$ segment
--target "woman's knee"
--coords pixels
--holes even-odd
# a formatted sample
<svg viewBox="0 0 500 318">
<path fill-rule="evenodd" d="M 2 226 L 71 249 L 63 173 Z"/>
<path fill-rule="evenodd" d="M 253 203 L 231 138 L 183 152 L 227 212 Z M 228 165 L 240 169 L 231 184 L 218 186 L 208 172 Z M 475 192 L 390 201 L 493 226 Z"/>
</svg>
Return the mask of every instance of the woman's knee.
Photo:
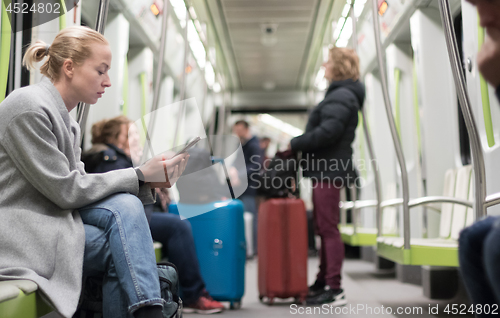
<svg viewBox="0 0 500 318">
<path fill-rule="evenodd" d="M 135 222 L 143 223 L 147 224 L 147 220 L 145 214 L 144 207 L 141 201 L 135 196 L 130 194 L 124 193 L 120 193 L 112 196 L 107 208 L 112 211 L 115 218 L 120 218 L 129 222 Z"/>
<path fill-rule="evenodd" d="M 495 272 L 498 267 L 500 260 L 500 246 L 498 243 L 500 240 L 500 228 L 495 226 L 489 233 L 485 239 L 483 249 L 484 259 L 486 267 L 495 268 Z"/>
</svg>

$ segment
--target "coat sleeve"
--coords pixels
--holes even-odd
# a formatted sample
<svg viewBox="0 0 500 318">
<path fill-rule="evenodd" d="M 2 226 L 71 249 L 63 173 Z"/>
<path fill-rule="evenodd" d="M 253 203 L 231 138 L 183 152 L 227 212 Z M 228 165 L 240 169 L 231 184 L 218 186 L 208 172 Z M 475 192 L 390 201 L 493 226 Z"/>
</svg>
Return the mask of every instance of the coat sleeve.
<svg viewBox="0 0 500 318">
<path fill-rule="evenodd" d="M 18 115 L 10 121 L 1 140 L 4 147 L 16 166 L 27 180 L 43 195 L 63 209 L 77 209 L 97 201 L 115 193 L 126 192 L 139 196 L 139 187 L 136 173 L 132 168 L 100 174 L 87 174 L 80 169 L 84 166 L 71 169 L 69 161 L 65 154 L 58 148 L 59 142 L 52 130 L 52 123 L 46 115 L 38 112 L 28 111 Z M 82 165 L 78 157 L 77 159 L 78 165 Z"/>
<path fill-rule="evenodd" d="M 308 152 L 317 150 L 333 144 L 341 137 L 353 114 L 353 110 L 349 105 L 348 99 L 332 98 L 324 102 L 327 102 L 322 107 L 320 111 L 320 124 L 302 135 L 296 137 L 291 140 L 291 147 L 293 151 L 304 151 Z"/>
</svg>

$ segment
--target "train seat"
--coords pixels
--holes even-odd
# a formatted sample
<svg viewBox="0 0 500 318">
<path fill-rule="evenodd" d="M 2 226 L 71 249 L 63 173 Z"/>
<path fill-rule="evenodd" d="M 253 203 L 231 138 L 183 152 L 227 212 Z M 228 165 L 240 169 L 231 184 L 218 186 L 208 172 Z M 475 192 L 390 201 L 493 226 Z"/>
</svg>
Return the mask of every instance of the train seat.
<svg viewBox="0 0 500 318">
<path fill-rule="evenodd" d="M 36 292 L 38 288 L 37 284 L 29 280 L 11 280 L 7 281 L 0 281 L 0 317 L 5 318 L 36 318 L 41 317 L 53 311 L 51 307 L 41 298 L 40 294 Z M 158 242 L 154 242 L 156 261 L 159 262 L 162 258 L 162 244 Z"/>
<path fill-rule="evenodd" d="M 339 225 L 339 228 L 343 242 L 351 246 L 373 246 L 377 245 L 377 228 L 363 227 L 356 226 L 356 234 L 352 223 L 347 225 Z M 397 223 L 396 219 L 397 211 L 394 207 L 388 207 L 384 209 L 382 216 L 382 231 L 384 235 L 384 238 L 391 238 L 397 236 Z M 374 208 L 376 205 L 376 200 L 359 200 L 355 202 L 349 201 L 344 201 L 340 203 L 341 209 L 349 209 L 354 207 L 358 210 L 369 207 Z"/>
<path fill-rule="evenodd" d="M 45 315 L 51 312 L 52 310 L 41 298 L 38 292 L 37 294 L 38 287 L 34 282 L 27 280 L 14 280 L 10 281 L 0 281 L 0 317 L 8 318 L 12 317 L 35 318 Z"/>
<path fill-rule="evenodd" d="M 377 241 L 377 253 L 381 256 L 401 264 L 410 265 L 421 265 L 458 267 L 458 237 L 461 230 L 469 223 L 467 215 L 473 213 L 467 211 L 471 208 L 459 204 L 443 203 L 441 208 L 440 229 L 438 238 L 412 238 L 410 241 L 411 248 L 408 250 L 404 250 L 404 242 L 402 237 L 393 238 L 389 237 L 379 237 Z M 445 181 L 443 195 L 465 200 L 471 198 L 473 194 L 471 172 L 471 166 L 464 166 L 456 171 L 456 178 L 454 170 L 448 170 L 445 175 Z"/>
</svg>

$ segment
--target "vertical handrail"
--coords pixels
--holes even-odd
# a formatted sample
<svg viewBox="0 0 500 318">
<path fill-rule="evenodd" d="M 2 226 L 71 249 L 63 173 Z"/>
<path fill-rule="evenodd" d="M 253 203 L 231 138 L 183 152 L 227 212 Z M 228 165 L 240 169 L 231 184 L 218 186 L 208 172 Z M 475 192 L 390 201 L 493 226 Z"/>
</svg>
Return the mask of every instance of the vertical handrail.
<svg viewBox="0 0 500 318">
<path fill-rule="evenodd" d="M 385 107 L 396 154 L 400 166 L 401 172 L 403 199 L 403 228 L 404 250 L 410 250 L 410 239 L 409 200 L 409 196 L 408 177 L 404 155 L 402 150 L 400 138 L 396 128 L 393 112 L 388 90 L 387 78 L 385 60 L 385 52 L 382 48 L 380 36 L 380 27 L 378 13 L 378 0 L 372 0 L 372 11 L 376 50 L 383 93 Z"/>
<path fill-rule="evenodd" d="M 5 3 L 3 0 L 0 4 L 0 15 L 2 15 L 0 29 L 1 34 L 0 35 L 0 103 L 4 100 L 7 87 L 7 82 L 9 70 L 10 58 L 11 36 L 12 31 L 10 21 L 5 7 Z"/>
<path fill-rule="evenodd" d="M 169 6 L 169 1 L 165 1 L 163 7 L 161 32 L 159 53 L 157 70 L 155 86 L 154 85 L 153 100 L 150 118 L 147 130 L 145 133 L 146 137 L 146 143 L 141 162 L 145 161 L 148 151 L 151 155 L 152 158 L 154 155 L 151 142 L 156 119 L 156 111 L 158 108 L 160 92 L 162 81 L 164 58 L 165 53 L 166 49 L 166 44 L 168 23 L 168 19 L 170 10 L 168 6 Z"/>
<path fill-rule="evenodd" d="M 376 218 L 377 236 L 381 236 L 382 232 L 382 220 L 381 222 L 382 215 L 381 206 L 382 196 L 381 189 L 380 174 L 378 169 L 377 162 L 372 142 L 371 135 L 367 121 L 368 120 L 366 115 L 365 108 L 361 107 L 363 130 L 367 144 L 369 155 L 371 160 L 370 161 L 374 175 L 375 187 L 376 198 L 377 202 L 376 207 Z M 352 34 L 353 40 L 352 42 L 353 50 L 357 51 L 357 31 L 356 18 L 354 12 L 354 1 L 352 1 L 351 6 L 351 10 L 352 28 L 353 32 Z M 353 211 L 359 212 L 355 208 Z"/>
<path fill-rule="evenodd" d="M 351 201 L 354 203 L 352 208 L 351 209 L 351 220 L 353 227 L 353 235 L 357 235 L 358 214 L 357 213 L 359 209 L 356 208 L 357 195 L 356 182 L 353 183 L 355 184 L 348 186 L 350 193 Z"/>
<path fill-rule="evenodd" d="M 464 117 L 470 141 L 472 154 L 472 164 L 474 172 L 475 184 L 475 194 L 474 207 L 476 220 L 478 220 L 486 214 L 485 200 L 486 196 L 485 169 L 484 159 L 477 127 L 475 121 L 467 91 L 465 80 L 461 65 L 457 42 L 453 33 L 453 24 L 451 12 L 448 1 L 444 0 L 440 0 L 439 6 L 444 29 L 447 47 L 455 84 L 459 100 L 459 104 Z"/>
<path fill-rule="evenodd" d="M 186 4 L 186 18 L 184 32 L 184 42 L 185 40 L 183 63 L 182 80 L 181 78 L 180 97 L 179 111 L 178 113 L 176 126 L 174 134 L 173 145 L 171 146 L 175 147 L 176 145 L 178 134 L 184 113 L 184 101 L 186 93 L 186 80 L 187 76 L 186 72 L 187 64 L 187 60 L 189 51 L 188 30 L 188 23 L 190 19 L 190 13 L 188 8 Z"/>
<path fill-rule="evenodd" d="M 365 114 L 365 110 L 362 106 L 361 110 L 363 118 L 363 124 L 365 137 L 367 144 L 369 154 L 371 159 L 370 162 L 371 162 L 374 175 L 375 186 L 376 198 L 377 202 L 376 207 L 376 216 L 377 236 L 382 236 L 382 212 L 381 208 L 382 194 L 380 175 L 378 168 L 377 162 L 374 151 L 371 136 L 367 122 L 367 118 Z"/>
<path fill-rule="evenodd" d="M 96 23 L 95 30 L 101 34 L 104 34 L 105 26 L 107 18 L 110 0 L 100 0 L 99 5 L 98 14 Z M 77 121 L 80 126 L 81 136 L 81 143 L 84 137 L 86 124 L 88 116 L 90 105 L 85 103 L 80 102 L 77 107 Z"/>
</svg>

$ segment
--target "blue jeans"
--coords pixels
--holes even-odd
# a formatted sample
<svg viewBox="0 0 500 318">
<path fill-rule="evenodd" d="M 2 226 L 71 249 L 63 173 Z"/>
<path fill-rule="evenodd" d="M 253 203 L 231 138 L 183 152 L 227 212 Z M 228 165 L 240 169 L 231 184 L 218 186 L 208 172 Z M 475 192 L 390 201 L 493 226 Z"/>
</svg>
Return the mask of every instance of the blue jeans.
<svg viewBox="0 0 500 318">
<path fill-rule="evenodd" d="M 471 299 L 474 304 L 488 305 L 499 304 L 500 298 L 500 273 L 499 269 L 500 259 L 500 227 L 500 218 L 491 216 L 481 220 L 466 228 L 460 233 L 459 244 L 459 254 L 460 270 L 468 293 Z M 476 317 L 485 317 L 489 315 L 480 314 Z"/>
<path fill-rule="evenodd" d="M 103 317 L 123 318 L 132 316 L 133 312 L 139 308 L 148 305 L 164 305 L 160 293 L 160 289 L 153 243 L 142 203 L 137 197 L 129 194 L 116 194 L 78 210 L 83 221 L 86 235 L 83 271 L 83 278 L 93 276 L 104 276 L 103 283 Z"/>
<path fill-rule="evenodd" d="M 179 216 L 173 214 L 158 212 L 153 212 L 151 217 L 150 226 L 152 236 L 154 240 L 163 244 L 163 254 L 168 255 L 169 261 L 175 264 L 179 272 L 179 279 L 184 301 L 188 305 L 192 304 L 197 301 L 204 291 L 205 285 L 200 272 L 191 226 L 188 220 L 181 220 Z"/>
<path fill-rule="evenodd" d="M 254 254 L 257 254 L 257 244 L 258 238 L 257 240 L 258 217 L 258 213 L 256 203 L 256 196 L 252 194 L 244 194 L 237 198 L 242 201 L 244 206 L 245 211 L 253 214 L 253 240 Z"/>
</svg>

